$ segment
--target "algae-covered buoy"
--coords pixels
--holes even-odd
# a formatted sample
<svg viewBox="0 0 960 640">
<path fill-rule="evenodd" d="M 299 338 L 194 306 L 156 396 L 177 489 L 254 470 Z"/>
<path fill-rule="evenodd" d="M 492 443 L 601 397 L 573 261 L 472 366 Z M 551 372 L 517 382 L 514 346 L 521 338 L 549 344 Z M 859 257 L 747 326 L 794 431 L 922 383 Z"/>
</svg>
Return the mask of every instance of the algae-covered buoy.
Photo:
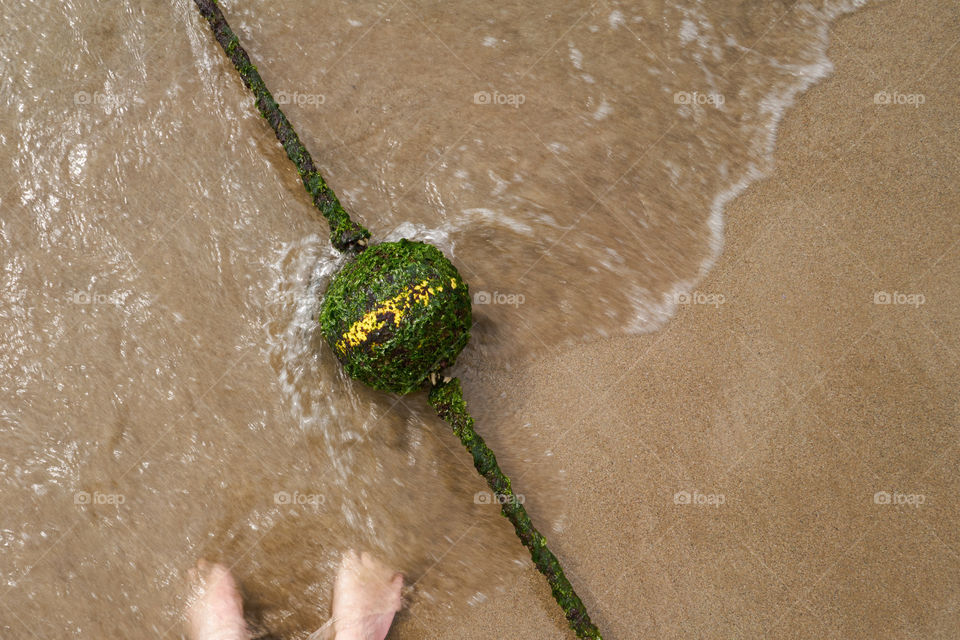
<svg viewBox="0 0 960 640">
<path fill-rule="evenodd" d="M 454 265 L 433 245 L 407 240 L 372 245 L 342 268 L 332 280 L 324 298 L 319 318 L 323 335 L 349 376 L 377 389 L 404 394 L 420 388 L 429 375 L 451 365 L 468 341 L 472 319 L 470 299 L 466 285 Z"/>
</svg>

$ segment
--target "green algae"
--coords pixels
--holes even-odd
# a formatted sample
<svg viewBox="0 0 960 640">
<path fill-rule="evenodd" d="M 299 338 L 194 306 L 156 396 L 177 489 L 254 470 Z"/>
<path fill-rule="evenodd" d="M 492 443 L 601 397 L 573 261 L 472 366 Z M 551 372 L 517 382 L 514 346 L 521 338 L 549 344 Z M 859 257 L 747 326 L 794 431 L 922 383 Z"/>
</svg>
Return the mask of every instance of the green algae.
<svg viewBox="0 0 960 640">
<path fill-rule="evenodd" d="M 226 21 L 215 0 L 194 0 L 200 12 L 208 22 L 217 40 L 236 69 L 244 83 L 254 94 L 258 111 L 271 126 L 278 140 L 295 166 L 305 188 L 310 195 L 315 206 L 327 221 L 329 226 L 331 243 L 340 251 L 362 250 L 370 236 L 369 231 L 351 219 L 314 165 L 311 155 L 301 142 L 296 132 L 266 86 L 259 73 Z"/>
<path fill-rule="evenodd" d="M 348 374 L 376 389 L 405 394 L 420 388 L 429 375 L 451 365 L 468 341 L 472 318 L 468 289 L 454 265 L 436 248 L 428 244 L 406 240 L 372 245 L 353 261 L 345 265 L 329 285 L 323 301 L 319 319 L 323 335 Z"/>
<path fill-rule="evenodd" d="M 473 458 L 476 469 L 486 480 L 489 487 L 500 499 L 502 514 L 513 524 L 516 534 L 529 551 L 535 566 L 547 579 L 555 599 L 562 609 L 569 624 L 579 638 L 601 639 L 599 631 L 591 621 L 585 607 L 567 578 L 558 560 L 548 547 L 544 536 L 535 528 L 524 507 L 513 493 L 510 479 L 501 471 L 494 454 L 474 428 L 474 421 L 467 410 L 459 379 L 441 381 L 433 387 L 429 394 L 429 401 L 441 418 L 450 424 L 455 434 Z"/>
</svg>

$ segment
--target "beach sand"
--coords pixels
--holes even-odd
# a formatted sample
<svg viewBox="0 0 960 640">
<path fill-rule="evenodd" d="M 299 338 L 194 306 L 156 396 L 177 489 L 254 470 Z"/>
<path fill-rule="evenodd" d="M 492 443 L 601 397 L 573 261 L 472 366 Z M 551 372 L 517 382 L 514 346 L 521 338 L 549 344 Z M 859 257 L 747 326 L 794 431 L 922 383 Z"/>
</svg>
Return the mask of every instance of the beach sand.
<svg viewBox="0 0 960 640">
<path fill-rule="evenodd" d="M 549 511 L 529 495 L 526 503 L 536 523 L 548 523 L 565 514 L 563 530 L 544 532 L 606 638 L 948 638 L 960 628 L 960 496 L 957 368 L 960 361 L 960 190 L 960 146 L 955 128 L 960 115 L 960 6 L 925 0 L 877 4 L 840 20 L 832 32 L 829 54 L 836 72 L 804 94 L 780 125 L 774 174 L 752 186 L 728 207 L 723 255 L 697 289 L 701 300 L 723 300 L 722 304 L 686 304 L 661 332 L 585 344 L 469 387 L 472 404 L 505 400 L 518 408 L 517 420 L 534 424 L 567 479 L 564 496 L 551 496 Z M 392 638 L 572 638 L 543 580 L 531 566 L 513 587 L 477 605 L 453 627 L 416 608 L 401 615 Z M 874 95 L 883 90 L 894 96 L 923 95 L 924 104 L 875 104 Z M 508 460 L 505 471 L 517 479 L 523 471 Z"/>
</svg>

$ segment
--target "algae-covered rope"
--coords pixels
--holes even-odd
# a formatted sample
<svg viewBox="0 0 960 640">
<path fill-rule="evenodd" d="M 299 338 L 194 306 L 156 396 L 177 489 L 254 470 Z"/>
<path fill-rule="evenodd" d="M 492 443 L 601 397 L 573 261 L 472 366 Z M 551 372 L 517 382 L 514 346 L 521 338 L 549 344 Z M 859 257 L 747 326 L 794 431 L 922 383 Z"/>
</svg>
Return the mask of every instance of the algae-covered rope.
<svg viewBox="0 0 960 640">
<path fill-rule="evenodd" d="M 327 185 L 320 173 L 316 170 L 311 155 L 301 142 L 297 134 L 268 89 L 214 0 L 194 0 L 203 16 L 209 23 L 217 40 L 247 86 L 255 96 L 258 110 L 273 128 L 277 138 L 296 167 L 306 189 L 311 196 L 314 204 L 328 222 L 333 246 L 343 252 L 351 249 L 362 250 L 371 234 L 368 230 L 351 220 L 334 193 Z"/>
<path fill-rule="evenodd" d="M 433 383 L 428 400 L 443 420 L 447 421 L 474 459 L 474 465 L 497 496 L 503 515 L 509 519 L 522 543 L 528 548 L 536 568 L 546 577 L 554 597 L 579 638 L 600 639 L 600 634 L 546 542 L 512 492 L 510 480 L 500 469 L 494 455 L 474 429 L 474 421 L 467 411 L 458 379 L 435 383 L 439 370 L 452 364 L 468 339 L 471 322 L 470 301 L 466 286 L 451 263 L 437 249 L 415 242 L 381 243 L 364 252 L 370 233 L 351 219 L 313 164 L 312 158 L 272 96 L 214 0 L 194 0 L 222 48 L 254 95 L 259 112 L 268 121 L 302 179 L 303 185 L 330 226 L 331 243 L 339 250 L 360 253 L 331 280 L 319 319 L 326 340 L 350 376 L 382 390 L 404 393 L 421 388 L 428 378 Z"/>
<path fill-rule="evenodd" d="M 441 418 L 450 424 L 454 432 L 473 458 L 476 469 L 486 480 L 501 506 L 502 513 L 512 523 L 521 542 L 526 546 L 537 569 L 546 577 L 555 599 L 562 609 L 571 627 L 580 638 L 600 639 L 601 635 L 590 619 L 585 607 L 565 575 L 560 563 L 547 546 L 545 537 L 535 528 L 523 505 L 517 499 L 513 492 L 510 479 L 502 472 L 492 451 L 474 429 L 474 421 L 467 410 L 459 379 L 454 378 L 435 384 L 429 394 L 429 401 Z"/>
</svg>

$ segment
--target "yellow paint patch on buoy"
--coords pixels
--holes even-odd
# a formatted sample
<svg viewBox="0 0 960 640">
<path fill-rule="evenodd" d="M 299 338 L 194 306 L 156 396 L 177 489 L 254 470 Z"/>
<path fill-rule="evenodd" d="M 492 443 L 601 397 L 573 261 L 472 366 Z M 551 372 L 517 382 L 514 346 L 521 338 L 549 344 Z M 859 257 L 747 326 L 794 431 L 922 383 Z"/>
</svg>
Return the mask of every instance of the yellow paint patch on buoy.
<svg viewBox="0 0 960 640">
<path fill-rule="evenodd" d="M 402 292 L 380 304 L 351 325 L 337 344 L 337 348 L 341 353 L 345 353 L 347 346 L 355 347 L 365 342 L 371 333 L 384 327 L 391 318 L 394 326 L 399 327 L 411 308 L 418 304 L 425 306 L 429 305 L 432 295 L 443 291 L 443 286 L 429 287 L 428 281 L 424 280 L 407 291 Z"/>
</svg>

